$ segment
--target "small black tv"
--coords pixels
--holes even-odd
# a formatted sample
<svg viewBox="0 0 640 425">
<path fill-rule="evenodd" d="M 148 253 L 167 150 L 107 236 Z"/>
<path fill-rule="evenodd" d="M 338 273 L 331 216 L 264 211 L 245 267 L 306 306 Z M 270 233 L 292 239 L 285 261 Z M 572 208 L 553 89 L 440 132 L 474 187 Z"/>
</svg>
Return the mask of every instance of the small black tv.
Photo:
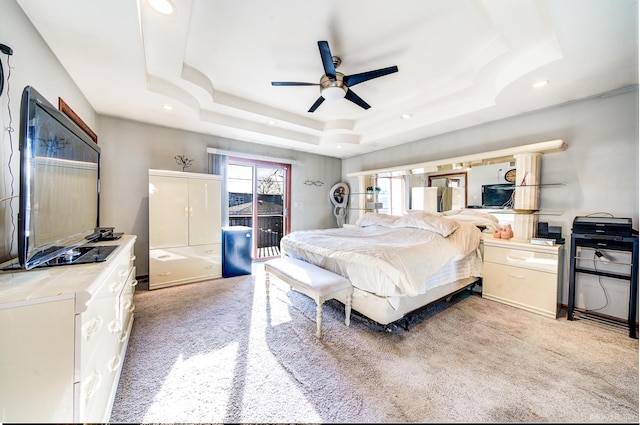
<svg viewBox="0 0 640 425">
<path fill-rule="evenodd" d="M 514 184 L 494 184 L 490 185 L 482 185 L 482 207 L 501 208 L 512 208 L 513 204 L 513 193 L 515 186 Z"/>
<path fill-rule="evenodd" d="M 56 258 L 69 257 L 73 250 L 94 240 L 95 231 L 99 224 L 100 173 L 101 150 L 98 145 L 70 119 L 54 107 L 31 86 L 26 86 L 22 92 L 19 142 L 20 156 L 20 170 L 18 224 L 17 234 L 18 248 L 18 261 L 21 267 L 28 270 L 40 266 L 47 265 Z"/>
</svg>

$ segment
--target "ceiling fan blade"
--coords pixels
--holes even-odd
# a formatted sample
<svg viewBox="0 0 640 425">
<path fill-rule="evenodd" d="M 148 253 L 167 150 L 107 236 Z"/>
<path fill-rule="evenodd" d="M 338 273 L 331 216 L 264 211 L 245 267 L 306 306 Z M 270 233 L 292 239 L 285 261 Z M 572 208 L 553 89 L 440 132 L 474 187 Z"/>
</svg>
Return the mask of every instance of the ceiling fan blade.
<svg viewBox="0 0 640 425">
<path fill-rule="evenodd" d="M 336 78 L 336 72 L 331 52 L 327 41 L 318 41 L 318 45 L 324 69 L 326 75 L 334 79 Z"/>
<path fill-rule="evenodd" d="M 349 88 L 346 93 L 345 98 L 356 104 L 366 110 L 370 108 L 370 105 L 368 104 L 351 90 Z"/>
<path fill-rule="evenodd" d="M 366 81 L 393 73 L 398 72 L 398 67 L 396 66 L 389 67 L 367 72 L 345 76 L 343 80 L 350 87 L 363 82 Z"/>
<path fill-rule="evenodd" d="M 298 82 L 271 82 L 272 86 L 317 86 L 320 84 L 318 83 Z"/>
<path fill-rule="evenodd" d="M 314 112 L 324 101 L 325 99 L 321 95 L 311 107 L 308 111 L 309 112 Z"/>
</svg>

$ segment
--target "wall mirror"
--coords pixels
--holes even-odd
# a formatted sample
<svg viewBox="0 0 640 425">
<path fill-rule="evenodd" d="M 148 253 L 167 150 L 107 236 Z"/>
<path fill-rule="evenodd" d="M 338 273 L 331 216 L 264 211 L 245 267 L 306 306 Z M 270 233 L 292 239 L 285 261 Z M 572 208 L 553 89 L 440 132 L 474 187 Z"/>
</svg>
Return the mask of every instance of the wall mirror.
<svg viewBox="0 0 640 425">
<path fill-rule="evenodd" d="M 483 207 L 482 189 L 483 185 L 512 184 L 506 177 L 510 170 L 515 170 L 515 156 L 502 156 L 489 160 L 474 161 L 455 163 L 455 162 L 426 167 L 418 167 L 409 169 L 389 171 L 381 170 L 377 173 L 359 176 L 359 187 L 376 186 L 383 190 L 375 197 L 382 207 L 375 209 L 379 212 L 394 215 L 401 215 L 410 210 L 421 210 L 437 212 L 444 212 L 457 209 L 468 208 L 479 208 Z M 364 204 L 361 210 L 368 211 Z"/>
<path fill-rule="evenodd" d="M 410 190 L 410 209 L 424 210 L 441 212 L 470 207 L 482 207 L 482 185 L 509 184 L 505 177 L 506 173 L 515 167 L 514 160 L 490 164 L 458 167 L 454 166 L 449 170 L 430 173 L 410 174 L 408 178 Z"/>
<path fill-rule="evenodd" d="M 507 158 L 504 162 L 472 166 L 460 164 L 441 167 L 430 172 L 421 169 L 395 173 L 383 172 L 366 176 L 366 185 L 379 187 L 383 190 L 376 196 L 376 200 L 382 205 L 379 212 L 395 215 L 402 215 L 408 210 L 420 210 L 440 212 L 471 207 L 482 208 L 482 185 L 509 184 L 505 177 L 506 172 L 515 168 L 515 160 Z M 366 206 L 362 208 L 367 211 Z"/>
<path fill-rule="evenodd" d="M 450 209 L 469 207 L 482 207 L 482 186 L 513 184 L 516 164 L 519 160 L 525 172 L 535 171 L 531 176 L 532 180 L 526 183 L 535 186 L 539 181 L 539 163 L 531 162 L 531 158 L 546 153 L 563 151 L 568 147 L 562 139 L 548 141 L 449 158 L 372 170 L 348 173 L 346 177 L 357 178 L 359 191 L 364 191 L 367 186 L 386 180 L 380 177 L 393 176 L 394 180 L 386 179 L 397 186 L 388 185 L 388 190 L 383 190 L 377 200 L 382 200 L 383 207 L 378 211 L 396 215 L 400 205 L 403 210 L 400 214 L 409 209 L 430 209 L 434 211 L 446 211 Z M 442 197 L 432 206 L 425 208 L 424 199 L 415 199 L 422 194 L 423 198 L 429 190 L 437 191 L 439 187 L 453 188 L 460 196 L 454 203 L 453 194 L 449 205 L 442 201 Z M 438 200 L 437 193 L 434 198 Z M 433 195 L 428 196 L 433 200 Z M 537 199 L 536 195 L 531 199 Z M 360 205 L 365 206 L 363 201 Z"/>
</svg>

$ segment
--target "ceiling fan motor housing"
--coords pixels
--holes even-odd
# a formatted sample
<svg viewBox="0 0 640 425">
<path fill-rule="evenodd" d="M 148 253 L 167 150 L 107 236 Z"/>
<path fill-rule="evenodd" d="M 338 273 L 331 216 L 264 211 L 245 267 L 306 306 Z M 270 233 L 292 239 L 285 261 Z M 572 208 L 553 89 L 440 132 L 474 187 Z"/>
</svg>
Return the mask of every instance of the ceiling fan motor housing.
<svg viewBox="0 0 640 425">
<path fill-rule="evenodd" d="M 348 88 L 344 81 L 344 74 L 336 71 L 336 78 L 334 79 L 326 75 L 326 74 L 321 77 L 320 84 L 320 92 L 323 97 L 328 100 L 335 100 L 340 99 L 345 97 Z"/>
</svg>

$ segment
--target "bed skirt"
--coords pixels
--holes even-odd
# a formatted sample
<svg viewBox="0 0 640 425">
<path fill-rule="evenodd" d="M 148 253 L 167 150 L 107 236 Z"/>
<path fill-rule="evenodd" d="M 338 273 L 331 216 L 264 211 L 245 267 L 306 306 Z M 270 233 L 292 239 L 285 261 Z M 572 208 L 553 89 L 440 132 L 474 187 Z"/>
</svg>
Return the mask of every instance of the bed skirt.
<svg viewBox="0 0 640 425">
<path fill-rule="evenodd" d="M 447 283 L 431 289 L 427 293 L 416 296 L 409 297 L 407 296 L 395 298 L 394 303 L 389 302 L 387 298 L 374 295 L 355 288 L 352 297 L 352 309 L 381 325 L 386 325 L 399 320 L 406 316 L 407 314 L 459 291 L 479 280 L 479 277 L 467 277 L 453 282 Z M 346 300 L 337 296 L 337 299 L 344 304 Z M 391 304 L 398 304 L 396 308 Z"/>
</svg>

